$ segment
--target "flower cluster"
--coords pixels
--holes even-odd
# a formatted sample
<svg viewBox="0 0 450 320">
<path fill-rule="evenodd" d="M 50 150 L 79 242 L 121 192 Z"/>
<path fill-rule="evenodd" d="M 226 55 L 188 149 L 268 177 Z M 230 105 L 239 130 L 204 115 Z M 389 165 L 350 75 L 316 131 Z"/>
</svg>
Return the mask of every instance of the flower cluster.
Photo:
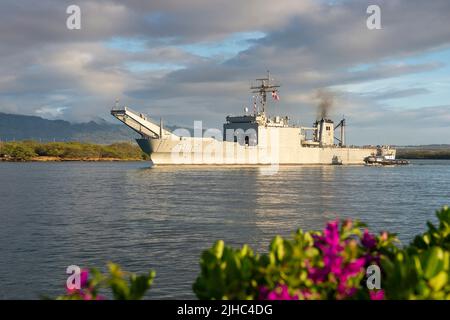
<svg viewBox="0 0 450 320">
<path fill-rule="evenodd" d="M 314 300 L 319 298 L 319 295 L 317 293 L 313 293 L 310 289 L 295 290 L 295 292 L 291 294 L 287 285 L 283 284 L 283 285 L 279 284 L 273 290 L 269 290 L 266 286 L 261 286 L 259 290 L 259 295 L 258 299 L 261 300 Z"/>
<path fill-rule="evenodd" d="M 359 292 L 364 291 L 363 295 L 373 300 L 384 300 L 384 290 L 368 291 L 364 283 L 365 271 L 370 264 L 379 264 L 380 254 L 378 247 L 379 241 L 388 240 L 388 234 L 384 233 L 378 238 L 372 234 L 366 229 L 361 233 L 358 223 L 354 224 L 349 220 L 343 222 L 340 227 L 339 220 L 328 222 L 324 231 L 312 234 L 313 243 L 309 245 L 319 253 L 303 260 L 304 268 L 301 261 L 296 265 L 299 270 L 305 268 L 308 281 L 292 287 L 283 282 L 276 284 L 272 290 L 264 285 L 259 287 L 259 299 L 270 300 L 292 300 L 299 299 L 303 300 L 318 299 L 346 299 L 354 297 Z M 308 251 L 308 245 L 303 249 Z"/>
<path fill-rule="evenodd" d="M 356 240 L 352 239 L 341 240 L 339 230 L 339 221 L 330 221 L 327 225 L 323 235 L 313 235 L 314 241 L 314 246 L 322 252 L 323 257 L 322 266 L 318 267 L 308 267 L 308 274 L 310 279 L 316 284 L 328 282 L 337 284 L 337 299 L 344 299 L 353 296 L 357 290 L 356 284 L 351 282 L 352 278 L 359 276 L 364 272 L 364 267 L 367 260 L 363 257 L 352 259 L 348 259 L 347 254 L 349 248 L 351 250 L 356 248 Z"/>
<path fill-rule="evenodd" d="M 262 300 L 298 300 L 299 296 L 294 294 L 294 295 L 289 294 L 289 289 L 287 285 L 278 285 L 275 289 L 271 290 L 264 286 L 261 287 L 259 291 L 259 299 Z"/>
<path fill-rule="evenodd" d="M 384 290 L 382 289 L 378 290 L 372 290 L 369 292 L 371 301 L 372 300 L 384 300 Z"/>
</svg>

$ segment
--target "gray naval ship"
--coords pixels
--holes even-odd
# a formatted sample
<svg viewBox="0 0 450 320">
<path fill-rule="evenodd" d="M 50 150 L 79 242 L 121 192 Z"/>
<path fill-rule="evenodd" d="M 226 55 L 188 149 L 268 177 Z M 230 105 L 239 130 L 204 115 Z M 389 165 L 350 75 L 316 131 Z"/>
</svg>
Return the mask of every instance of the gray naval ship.
<svg viewBox="0 0 450 320">
<path fill-rule="evenodd" d="M 381 157 L 387 160 L 395 160 L 396 150 L 386 146 L 369 146 L 359 147 L 346 145 L 345 133 L 346 123 L 345 118 L 335 125 L 333 121 L 324 117 L 315 121 L 311 127 L 306 127 L 289 124 L 289 116 L 269 116 L 267 111 L 268 103 L 267 97 L 271 95 L 274 100 L 279 100 L 278 91 L 279 85 L 275 84 L 268 73 L 267 77 L 258 79 L 255 85 L 251 85 L 254 101 L 252 113 L 245 107 L 245 114 L 238 116 L 227 116 L 222 130 L 209 129 L 205 131 L 194 124 L 194 135 L 190 136 L 190 131 L 177 129 L 172 132 L 164 128 L 162 120 L 158 123 L 142 113 L 134 111 L 127 107 L 119 107 L 117 103 L 110 112 L 113 116 L 142 136 L 136 140 L 141 149 L 150 156 L 152 163 L 156 165 L 178 165 L 182 164 L 201 165 L 271 165 L 275 164 L 286 165 L 321 164 L 337 165 L 358 164 L 364 164 L 367 158 L 374 157 Z"/>
</svg>

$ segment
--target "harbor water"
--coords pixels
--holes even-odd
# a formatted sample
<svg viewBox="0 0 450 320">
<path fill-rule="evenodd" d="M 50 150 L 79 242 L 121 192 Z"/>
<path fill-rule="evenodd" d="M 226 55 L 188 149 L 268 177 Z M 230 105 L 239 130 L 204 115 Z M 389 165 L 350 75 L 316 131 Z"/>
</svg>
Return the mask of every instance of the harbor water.
<svg viewBox="0 0 450 320">
<path fill-rule="evenodd" d="M 174 298 L 195 299 L 191 287 L 199 271 L 199 258 L 202 251 L 212 245 L 215 240 L 224 239 L 229 245 L 238 246 L 247 243 L 260 252 L 266 251 L 272 237 L 278 234 L 288 236 L 296 229 L 321 229 L 328 220 L 338 218 L 362 219 L 374 231 L 388 230 L 397 233 L 402 243 L 407 243 L 416 234 L 424 230 L 427 219 L 435 222 L 435 210 L 450 202 L 450 160 L 412 161 L 412 165 L 391 167 L 339 166 L 282 166 L 277 173 L 268 176 L 262 167 L 162 167 L 150 168 L 147 162 L 122 162 L 0 163 L 0 299 L 52 297 L 64 293 L 67 266 L 71 265 L 104 267 L 107 261 L 118 262 L 126 270 L 142 273 L 151 268 L 158 274 L 148 297 L 153 299 Z"/>
</svg>

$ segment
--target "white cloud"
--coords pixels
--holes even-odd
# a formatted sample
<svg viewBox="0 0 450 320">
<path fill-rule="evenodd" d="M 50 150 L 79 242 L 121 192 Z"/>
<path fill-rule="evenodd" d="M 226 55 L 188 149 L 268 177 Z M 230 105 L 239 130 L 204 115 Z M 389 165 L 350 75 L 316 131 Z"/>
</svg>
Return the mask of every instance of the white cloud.
<svg viewBox="0 0 450 320">
<path fill-rule="evenodd" d="M 61 117 L 65 109 L 68 109 L 65 107 L 55 107 L 47 106 L 43 106 L 41 107 L 35 111 L 36 114 L 45 118 L 54 119 L 58 119 L 56 118 Z"/>
</svg>

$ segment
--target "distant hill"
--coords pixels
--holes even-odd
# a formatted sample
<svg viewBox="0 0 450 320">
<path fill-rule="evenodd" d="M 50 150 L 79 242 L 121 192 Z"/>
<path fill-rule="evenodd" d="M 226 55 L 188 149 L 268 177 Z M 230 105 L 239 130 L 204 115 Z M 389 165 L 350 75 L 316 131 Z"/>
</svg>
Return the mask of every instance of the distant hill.
<svg viewBox="0 0 450 320">
<path fill-rule="evenodd" d="M 450 159 L 450 145 L 444 144 L 432 144 L 428 145 L 408 146 L 397 147 L 397 158 L 414 159 Z"/>
<path fill-rule="evenodd" d="M 429 150 L 446 149 L 450 149 L 450 144 L 431 144 L 427 145 L 413 145 L 397 146 L 393 146 L 399 149 L 425 149 Z"/>
<path fill-rule="evenodd" d="M 112 124 L 102 120 L 95 122 L 93 121 L 85 123 L 73 123 L 62 120 L 50 120 L 35 116 L 18 115 L 12 114 L 0 113 L 0 141 L 22 140 L 26 140 L 30 139 L 40 141 L 79 141 L 106 144 L 122 141 L 130 141 L 139 136 L 139 135 L 124 125 L 119 124 Z"/>
</svg>

